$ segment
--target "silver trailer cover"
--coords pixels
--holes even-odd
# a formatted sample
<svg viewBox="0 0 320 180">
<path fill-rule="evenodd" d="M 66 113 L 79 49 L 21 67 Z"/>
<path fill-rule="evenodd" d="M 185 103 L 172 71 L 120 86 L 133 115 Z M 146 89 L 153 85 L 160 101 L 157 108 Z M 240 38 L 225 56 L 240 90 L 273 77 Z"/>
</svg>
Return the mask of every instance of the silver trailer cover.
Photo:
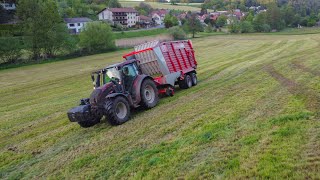
<svg viewBox="0 0 320 180">
<path fill-rule="evenodd" d="M 153 48 L 153 50 L 146 51 L 136 54 L 135 56 L 138 61 L 139 66 L 140 66 L 143 73 L 151 76 L 156 75 L 166 75 L 170 73 L 163 55 L 159 46 L 159 41 L 151 41 L 134 47 L 135 51 L 137 51 L 144 50 L 149 48 Z"/>
<path fill-rule="evenodd" d="M 176 79 L 180 77 L 181 76 L 181 72 L 170 73 L 168 66 L 161 50 L 159 41 L 151 41 L 134 47 L 135 51 L 139 51 L 144 50 L 149 48 L 153 48 L 153 50 L 149 50 L 147 51 L 141 52 L 135 55 L 135 57 L 138 61 L 138 63 L 142 71 L 142 73 L 152 76 L 158 76 L 162 75 L 161 82 L 159 83 L 164 84 L 169 84 L 172 86 L 174 86 Z"/>
</svg>

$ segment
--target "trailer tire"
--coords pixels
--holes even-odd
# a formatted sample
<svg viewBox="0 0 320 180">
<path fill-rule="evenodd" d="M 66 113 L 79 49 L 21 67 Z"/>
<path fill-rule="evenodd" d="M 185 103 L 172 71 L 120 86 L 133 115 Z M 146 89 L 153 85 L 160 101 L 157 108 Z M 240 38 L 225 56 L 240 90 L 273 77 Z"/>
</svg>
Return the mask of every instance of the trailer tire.
<svg viewBox="0 0 320 180">
<path fill-rule="evenodd" d="M 158 104 L 159 100 L 158 94 L 158 90 L 153 80 L 149 79 L 146 79 L 142 82 L 140 91 L 141 97 L 141 104 L 144 108 L 149 109 L 153 108 L 154 107 Z"/>
<path fill-rule="evenodd" d="M 195 86 L 197 85 L 197 77 L 196 73 L 191 73 L 192 85 Z"/>
<path fill-rule="evenodd" d="M 81 121 L 77 123 L 83 128 L 88 128 L 93 126 L 101 122 L 100 121 L 101 118 L 96 118 L 95 120 Z"/>
<path fill-rule="evenodd" d="M 118 97 L 107 99 L 104 106 L 105 110 L 105 115 L 109 122 L 113 125 L 119 125 L 124 123 L 129 120 L 130 116 L 130 108 L 129 103 L 127 99 L 121 96 L 116 96 Z"/>
<path fill-rule="evenodd" d="M 192 80 L 190 76 L 190 75 L 187 74 L 185 75 L 183 80 L 179 80 L 179 87 L 182 89 L 187 89 L 191 87 L 192 85 Z"/>
</svg>

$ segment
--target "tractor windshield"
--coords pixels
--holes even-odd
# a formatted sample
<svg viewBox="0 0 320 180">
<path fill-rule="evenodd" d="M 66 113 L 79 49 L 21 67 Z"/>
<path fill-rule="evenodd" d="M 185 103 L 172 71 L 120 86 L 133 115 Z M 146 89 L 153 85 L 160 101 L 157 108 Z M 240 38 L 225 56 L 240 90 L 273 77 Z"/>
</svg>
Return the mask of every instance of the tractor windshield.
<svg viewBox="0 0 320 180">
<path fill-rule="evenodd" d="M 113 67 L 111 68 L 106 69 L 106 71 L 105 82 L 109 82 L 111 80 L 119 80 L 119 81 L 121 80 L 121 76 L 119 70 L 118 71 L 116 67 Z"/>
</svg>

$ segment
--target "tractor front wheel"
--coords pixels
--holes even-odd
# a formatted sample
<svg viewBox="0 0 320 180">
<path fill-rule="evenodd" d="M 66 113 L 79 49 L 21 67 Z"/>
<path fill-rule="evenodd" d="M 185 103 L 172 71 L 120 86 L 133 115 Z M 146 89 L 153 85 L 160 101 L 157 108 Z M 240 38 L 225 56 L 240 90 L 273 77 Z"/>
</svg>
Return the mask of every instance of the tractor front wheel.
<svg viewBox="0 0 320 180">
<path fill-rule="evenodd" d="M 141 87 L 140 93 L 141 95 L 141 102 L 142 106 L 148 109 L 155 107 L 158 104 L 159 100 L 158 94 L 158 90 L 154 82 L 155 81 L 153 81 L 149 79 L 145 79 L 142 84 Z"/>
<path fill-rule="evenodd" d="M 124 123 L 129 120 L 130 114 L 130 108 L 129 103 L 127 99 L 121 96 L 117 96 L 117 97 L 109 99 L 107 99 L 107 100 L 104 107 L 105 109 L 105 115 L 111 124 L 115 125 L 119 125 Z"/>
<path fill-rule="evenodd" d="M 101 122 L 100 121 L 101 118 L 97 118 L 93 120 L 91 120 L 81 121 L 77 123 L 83 128 L 88 128 L 93 126 Z"/>
</svg>

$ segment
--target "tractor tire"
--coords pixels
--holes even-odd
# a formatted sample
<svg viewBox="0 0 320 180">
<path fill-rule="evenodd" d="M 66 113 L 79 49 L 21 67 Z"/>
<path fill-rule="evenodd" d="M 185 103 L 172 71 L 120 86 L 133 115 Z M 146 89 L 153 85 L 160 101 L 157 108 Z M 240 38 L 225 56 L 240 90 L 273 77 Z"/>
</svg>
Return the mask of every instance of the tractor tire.
<svg viewBox="0 0 320 180">
<path fill-rule="evenodd" d="M 192 85 L 195 86 L 197 85 L 197 75 L 195 73 L 191 73 L 191 75 Z"/>
<path fill-rule="evenodd" d="M 124 123 L 129 120 L 130 116 L 130 108 L 129 103 L 127 99 L 121 96 L 117 96 L 117 97 L 109 99 L 107 99 L 104 106 L 105 110 L 105 115 L 109 122 L 113 125 L 119 125 Z"/>
<path fill-rule="evenodd" d="M 153 108 L 154 107 L 158 104 L 159 100 L 158 94 L 158 90 L 153 80 L 147 79 L 145 79 L 142 83 L 140 91 L 141 97 L 141 104 L 144 108 L 149 109 Z"/>
<path fill-rule="evenodd" d="M 93 126 L 101 122 L 100 121 L 101 118 L 97 118 L 97 119 L 90 121 L 92 120 L 78 122 L 79 125 L 83 128 L 88 128 Z"/>
<path fill-rule="evenodd" d="M 192 85 L 192 80 L 190 76 L 190 75 L 187 74 L 185 75 L 183 80 L 179 80 L 179 87 L 182 89 L 187 89 L 191 87 Z"/>
</svg>

